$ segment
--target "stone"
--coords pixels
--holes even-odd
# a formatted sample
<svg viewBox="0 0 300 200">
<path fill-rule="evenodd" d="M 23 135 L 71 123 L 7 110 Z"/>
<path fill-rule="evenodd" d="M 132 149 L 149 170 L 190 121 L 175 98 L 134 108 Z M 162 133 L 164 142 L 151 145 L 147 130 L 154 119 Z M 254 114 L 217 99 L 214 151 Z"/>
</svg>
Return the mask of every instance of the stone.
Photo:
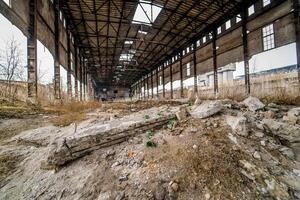
<svg viewBox="0 0 300 200">
<path fill-rule="evenodd" d="M 197 145 L 193 145 L 193 149 L 197 149 L 199 147 Z"/>
<path fill-rule="evenodd" d="M 101 193 L 98 197 L 97 200 L 110 200 L 111 198 L 111 192 L 103 192 L 105 193 Z"/>
<path fill-rule="evenodd" d="M 155 200 L 164 200 L 166 195 L 166 191 L 164 187 L 160 185 L 158 185 L 155 190 L 154 192 L 154 196 Z"/>
<path fill-rule="evenodd" d="M 222 110 L 223 106 L 222 106 L 221 102 L 217 101 L 205 101 L 200 105 L 196 107 L 191 111 L 191 115 L 192 117 L 202 119 L 210 117 L 218 113 Z"/>
<path fill-rule="evenodd" d="M 197 97 L 194 103 L 194 105 L 200 105 L 202 102 L 202 100 L 198 97 Z"/>
<path fill-rule="evenodd" d="M 278 150 L 284 155 L 291 159 L 295 159 L 295 155 L 292 149 L 287 147 L 283 147 Z"/>
<path fill-rule="evenodd" d="M 256 159 L 261 160 L 261 156 L 259 152 L 257 151 L 256 150 L 253 154 L 253 157 Z"/>
<path fill-rule="evenodd" d="M 179 188 L 179 185 L 175 182 L 174 181 L 171 185 L 171 187 L 174 192 L 178 192 Z"/>
<path fill-rule="evenodd" d="M 295 159 L 299 162 L 300 162 L 300 143 L 298 142 L 294 143 L 293 144 L 292 142 L 291 147 L 295 155 Z"/>
<path fill-rule="evenodd" d="M 273 119 L 275 117 L 275 113 L 274 112 L 269 110 L 270 111 L 264 112 L 264 118 L 271 119 Z"/>
<path fill-rule="evenodd" d="M 228 115 L 226 116 L 225 117 L 226 121 L 228 125 L 232 128 L 233 132 L 239 135 L 246 137 L 249 135 L 248 127 L 246 126 L 247 118 L 243 116 L 241 116 L 237 117 Z"/>
<path fill-rule="evenodd" d="M 261 146 L 266 146 L 266 141 L 262 140 L 263 141 L 260 141 Z"/>
<path fill-rule="evenodd" d="M 263 119 L 262 122 L 270 131 L 271 129 L 272 134 L 275 135 L 279 136 L 279 137 L 287 140 L 291 143 L 299 141 L 300 135 L 300 126 L 298 125 L 291 125 L 287 123 L 281 122 L 279 122 L 273 119 Z"/>
<path fill-rule="evenodd" d="M 211 194 L 207 193 L 205 195 L 205 199 L 208 200 L 209 200 L 211 196 L 209 195 Z"/>
<path fill-rule="evenodd" d="M 264 108 L 265 106 L 258 98 L 254 97 L 250 97 L 252 96 L 249 97 L 242 102 L 247 106 L 249 110 L 254 112 L 260 110 Z"/>
<path fill-rule="evenodd" d="M 234 144 L 238 144 L 237 139 L 237 138 L 230 133 L 229 132 L 228 137 Z"/>
<path fill-rule="evenodd" d="M 182 121 L 186 119 L 188 115 L 188 113 L 186 107 L 181 107 L 179 111 L 177 112 L 176 113 L 176 118 L 179 120 L 177 121 Z"/>
<path fill-rule="evenodd" d="M 125 198 L 125 191 L 123 191 L 119 192 L 120 193 L 116 196 L 115 200 L 121 200 Z"/>
<path fill-rule="evenodd" d="M 264 133 L 259 131 L 254 133 L 255 137 L 260 138 L 262 138 L 264 135 Z"/>
</svg>

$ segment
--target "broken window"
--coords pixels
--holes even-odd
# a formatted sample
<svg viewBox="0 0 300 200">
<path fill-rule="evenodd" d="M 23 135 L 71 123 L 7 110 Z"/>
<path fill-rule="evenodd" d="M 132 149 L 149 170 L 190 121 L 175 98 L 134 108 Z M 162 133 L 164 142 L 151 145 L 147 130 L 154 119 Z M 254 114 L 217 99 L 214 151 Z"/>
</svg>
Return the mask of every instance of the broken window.
<svg viewBox="0 0 300 200">
<path fill-rule="evenodd" d="M 133 23 L 149 25 L 150 26 L 155 21 L 162 9 L 162 7 L 153 3 L 149 1 L 140 0 L 139 2 L 133 18 Z"/>
<path fill-rule="evenodd" d="M 190 63 L 187 63 L 187 76 L 190 76 L 191 74 L 191 68 Z"/>
<path fill-rule="evenodd" d="M 264 7 L 270 4 L 271 2 L 271 0 L 263 0 L 263 7 Z"/>
<path fill-rule="evenodd" d="M 236 23 L 240 22 L 241 20 L 241 15 L 239 13 L 236 17 Z"/>
<path fill-rule="evenodd" d="M 202 42 L 205 43 L 206 43 L 206 37 L 205 35 L 202 39 Z"/>
<path fill-rule="evenodd" d="M 268 25 L 264 27 L 263 27 L 262 31 L 263 37 L 263 45 L 264 51 L 275 48 L 275 44 L 274 29 L 274 25 L 272 24 Z"/>
<path fill-rule="evenodd" d="M 222 30 L 221 27 L 222 26 L 218 27 L 217 32 L 217 34 L 221 34 Z"/>
<path fill-rule="evenodd" d="M 225 25 L 226 29 L 226 30 L 230 28 L 231 28 L 231 20 L 228 20 Z"/>
<path fill-rule="evenodd" d="M 11 0 L 4 0 L 4 1 L 7 5 L 11 7 Z"/>
<path fill-rule="evenodd" d="M 248 10 L 248 16 L 250 16 L 255 13 L 255 9 L 254 5 L 253 5 L 249 7 Z"/>
</svg>

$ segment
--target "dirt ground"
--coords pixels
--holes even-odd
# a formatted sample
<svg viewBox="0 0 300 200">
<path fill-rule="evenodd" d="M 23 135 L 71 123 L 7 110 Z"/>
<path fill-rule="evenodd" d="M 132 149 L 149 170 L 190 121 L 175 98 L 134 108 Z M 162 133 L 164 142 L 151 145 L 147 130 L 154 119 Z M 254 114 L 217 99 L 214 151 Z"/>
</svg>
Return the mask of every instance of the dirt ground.
<svg viewBox="0 0 300 200">
<path fill-rule="evenodd" d="M 200 119 L 189 117 L 181 121 L 171 121 L 160 129 L 150 130 L 131 138 L 123 143 L 97 150 L 58 169 L 40 167 L 48 154 L 50 144 L 58 137 L 68 137 L 74 133 L 74 124 L 64 127 L 57 127 L 48 122 L 52 116 L 43 114 L 21 119 L 6 119 L 1 121 L 0 166 L 0 199 L 80 199 L 117 200 L 126 199 L 130 200 L 167 199 L 193 199 L 197 200 L 222 199 L 299 199 L 300 171 L 299 163 L 287 153 L 282 153 L 281 148 L 291 148 L 277 136 L 270 134 L 266 130 L 259 132 L 258 128 L 251 125 L 263 120 L 266 110 L 259 112 L 248 112 L 243 106 L 236 108 L 235 102 L 229 105 L 226 101 L 223 111 L 206 119 Z M 78 130 L 86 128 L 91 131 L 116 118 L 120 118 L 140 112 L 147 114 L 149 108 L 155 106 L 164 106 L 168 109 L 183 106 L 178 102 L 138 102 L 129 103 L 123 102 L 105 104 L 99 109 L 92 110 L 87 113 L 87 120 L 78 123 Z M 249 115 L 249 135 L 245 136 L 238 134 L 228 125 L 227 117 L 241 114 Z M 290 107 L 285 106 L 277 110 L 275 118 L 284 116 Z M 19 140 L 22 136 L 37 139 L 30 141 Z M 160 110 L 151 110 L 160 116 Z M 150 140 L 154 145 L 148 145 Z"/>
</svg>

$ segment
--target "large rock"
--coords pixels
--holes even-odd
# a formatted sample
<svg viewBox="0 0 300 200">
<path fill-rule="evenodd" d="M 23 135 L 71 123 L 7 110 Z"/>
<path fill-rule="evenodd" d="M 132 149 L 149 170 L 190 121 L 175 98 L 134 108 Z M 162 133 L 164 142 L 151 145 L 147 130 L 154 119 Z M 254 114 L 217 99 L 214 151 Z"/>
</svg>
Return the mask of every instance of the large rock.
<svg viewBox="0 0 300 200">
<path fill-rule="evenodd" d="M 227 124 L 232 128 L 233 132 L 239 135 L 244 136 L 248 136 L 248 132 L 249 132 L 246 124 L 247 120 L 247 118 L 243 116 L 229 116 L 229 115 L 225 117 Z"/>
<path fill-rule="evenodd" d="M 300 142 L 300 126 L 298 125 L 291 125 L 287 123 L 281 122 L 279 122 L 273 119 L 263 119 L 262 123 L 272 131 L 272 134 L 276 135 L 287 140 L 291 143 L 298 142 Z"/>
<path fill-rule="evenodd" d="M 205 101 L 200 105 L 194 108 L 191 112 L 191 116 L 195 118 L 201 118 L 199 119 L 207 118 L 218 113 L 222 110 L 223 106 L 222 106 L 221 102 L 217 101 Z"/>
<path fill-rule="evenodd" d="M 185 107 L 181 107 L 179 111 L 177 112 L 176 113 L 176 118 L 179 120 L 177 121 L 182 121 L 186 119 L 188 115 L 187 108 Z"/>
<path fill-rule="evenodd" d="M 299 123 L 300 119 L 300 107 L 296 108 L 294 108 L 289 110 L 287 114 L 288 115 L 284 117 L 284 120 L 287 121 L 292 124 L 296 124 Z"/>
<path fill-rule="evenodd" d="M 242 102 L 248 107 L 248 109 L 254 112 L 260 110 L 264 108 L 265 106 L 258 98 L 254 97 L 250 97 L 252 96 L 249 97 Z"/>
</svg>

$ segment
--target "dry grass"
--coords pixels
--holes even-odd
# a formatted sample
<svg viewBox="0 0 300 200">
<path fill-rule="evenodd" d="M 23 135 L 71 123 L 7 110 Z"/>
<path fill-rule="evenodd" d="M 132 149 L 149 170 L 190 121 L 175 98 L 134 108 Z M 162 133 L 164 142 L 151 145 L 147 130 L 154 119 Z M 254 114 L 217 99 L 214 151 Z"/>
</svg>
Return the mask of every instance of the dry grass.
<svg viewBox="0 0 300 200">
<path fill-rule="evenodd" d="M 64 104 L 59 105 L 48 108 L 46 109 L 50 112 L 54 112 L 59 113 L 59 115 L 51 120 L 50 121 L 56 126 L 67 126 L 73 123 L 77 123 L 86 119 L 86 112 L 90 111 L 94 109 L 101 108 L 102 104 L 99 102 L 89 101 L 91 102 L 71 102 Z"/>
</svg>

